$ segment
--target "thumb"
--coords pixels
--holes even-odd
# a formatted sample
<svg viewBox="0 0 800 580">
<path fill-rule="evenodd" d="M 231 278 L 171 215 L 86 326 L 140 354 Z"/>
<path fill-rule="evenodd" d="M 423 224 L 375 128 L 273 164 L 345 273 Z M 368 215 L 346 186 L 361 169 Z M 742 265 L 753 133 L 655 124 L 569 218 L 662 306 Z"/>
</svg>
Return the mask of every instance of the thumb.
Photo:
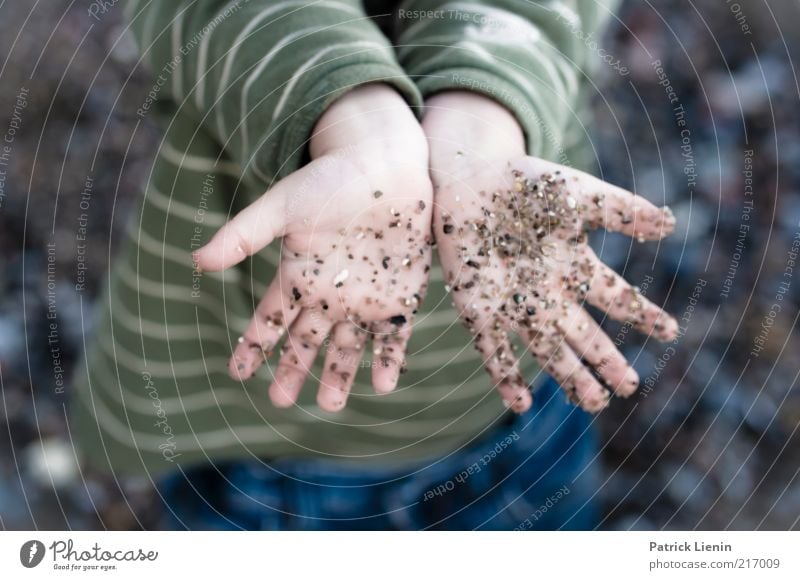
<svg viewBox="0 0 800 580">
<path fill-rule="evenodd" d="M 222 271 L 241 262 L 246 258 L 256 253 L 268 245 L 277 237 L 283 236 L 287 227 L 296 216 L 289 216 L 287 211 L 289 198 L 307 186 L 307 180 L 314 176 L 309 171 L 310 166 L 306 166 L 278 182 L 254 202 L 239 213 L 219 230 L 206 245 L 193 253 L 193 260 L 198 267 L 207 271 Z"/>
</svg>

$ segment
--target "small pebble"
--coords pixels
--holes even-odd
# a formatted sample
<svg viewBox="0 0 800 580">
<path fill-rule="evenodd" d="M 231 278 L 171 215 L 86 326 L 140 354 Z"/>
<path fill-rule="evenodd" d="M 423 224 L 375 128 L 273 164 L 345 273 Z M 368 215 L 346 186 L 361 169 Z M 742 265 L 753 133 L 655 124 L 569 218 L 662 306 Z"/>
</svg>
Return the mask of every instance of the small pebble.
<svg viewBox="0 0 800 580">
<path fill-rule="evenodd" d="M 346 268 L 340 272 L 336 276 L 333 281 L 334 285 L 338 288 L 342 286 L 344 282 L 349 276 L 349 272 Z"/>
</svg>

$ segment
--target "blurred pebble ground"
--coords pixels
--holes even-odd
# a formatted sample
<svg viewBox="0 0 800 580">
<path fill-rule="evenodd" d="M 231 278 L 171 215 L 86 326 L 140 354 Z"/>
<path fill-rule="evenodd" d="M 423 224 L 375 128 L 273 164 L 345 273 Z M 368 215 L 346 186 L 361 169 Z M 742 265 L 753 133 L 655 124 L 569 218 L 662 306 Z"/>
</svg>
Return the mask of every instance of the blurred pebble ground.
<svg viewBox="0 0 800 580">
<path fill-rule="evenodd" d="M 637 244 L 615 234 L 597 237 L 597 250 L 605 260 L 680 318 L 690 312 L 683 337 L 674 345 L 656 344 L 607 322 L 607 328 L 634 363 L 644 382 L 642 393 L 617 401 L 599 418 L 606 478 L 598 492 L 605 508 L 605 529 L 710 529 L 800 529 L 799 439 L 798 335 L 794 330 L 800 294 L 800 279 L 791 283 L 762 352 L 750 354 L 783 278 L 789 244 L 800 229 L 800 113 L 797 72 L 791 68 L 800 53 L 797 2 L 741 3 L 750 35 L 726 2 L 657 0 L 651 3 L 629 2 L 598 45 L 620 62 L 617 67 L 604 64 L 597 55 L 592 121 L 588 126 L 603 178 L 672 207 L 680 221 L 676 235 L 660 244 Z M 68 376 L 76 366 L 84 332 L 91 332 L 90 311 L 107 268 L 109 244 L 115 248 L 128 212 L 151 163 L 158 132 L 147 120 L 137 128 L 136 111 L 151 83 L 141 69 L 130 75 L 138 56 L 125 38 L 112 49 L 121 31 L 118 6 L 95 22 L 87 16 L 88 1 L 51 0 L 34 4 L 21 0 L 7 0 L 0 8 L 0 129 L 7 127 L 21 90 L 27 89 L 22 128 L 15 137 L 0 212 L 0 529 L 133 529 L 154 527 L 158 512 L 146 479 L 123 479 L 78 469 L 63 411 L 69 396 Z M 58 352 L 65 375 L 63 387 L 57 383 L 46 315 L 48 244 L 55 242 L 53 281 L 59 316 Z M 76 235 L 80 195 L 90 174 L 93 180 L 86 246 L 85 290 L 76 291 Z M 746 150 L 753 150 L 754 201 L 746 237 L 741 238 Z M 690 136 L 691 157 L 687 157 L 674 109 L 680 104 Z M 679 103 L 670 103 L 652 62 L 659 60 Z M 726 294 L 724 282 L 738 253 L 740 258 Z M 91 170 L 100 134 L 104 143 Z M 700 279 L 707 283 L 691 303 Z"/>
</svg>

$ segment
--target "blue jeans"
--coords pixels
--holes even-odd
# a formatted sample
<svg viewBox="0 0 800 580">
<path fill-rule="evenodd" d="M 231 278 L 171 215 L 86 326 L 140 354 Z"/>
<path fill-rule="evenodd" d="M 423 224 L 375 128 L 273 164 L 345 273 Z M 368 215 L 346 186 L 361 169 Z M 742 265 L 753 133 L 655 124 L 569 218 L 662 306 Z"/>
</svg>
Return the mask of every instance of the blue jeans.
<svg viewBox="0 0 800 580">
<path fill-rule="evenodd" d="M 164 526 L 169 529 L 332 530 L 514 530 L 593 529 L 597 521 L 596 491 L 599 479 L 597 444 L 591 425 L 591 416 L 566 403 L 557 384 L 548 380 L 536 390 L 533 408 L 522 416 L 513 416 L 470 445 L 450 455 L 400 469 L 344 466 L 332 460 L 306 459 L 280 459 L 267 462 L 243 461 L 201 467 L 168 476 L 158 487 L 166 505 Z"/>
</svg>

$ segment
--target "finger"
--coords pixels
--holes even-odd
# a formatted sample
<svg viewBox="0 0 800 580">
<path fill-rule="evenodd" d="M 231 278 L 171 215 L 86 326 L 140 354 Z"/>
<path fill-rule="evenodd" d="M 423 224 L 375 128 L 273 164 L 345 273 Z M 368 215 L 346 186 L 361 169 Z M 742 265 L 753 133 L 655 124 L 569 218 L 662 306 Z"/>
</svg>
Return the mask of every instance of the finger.
<svg viewBox="0 0 800 580">
<path fill-rule="evenodd" d="M 566 200 L 569 207 L 575 207 L 591 227 L 603 227 L 610 231 L 620 232 L 643 241 L 660 239 L 672 233 L 676 223 L 675 217 L 667 206 L 659 208 L 643 198 L 587 173 L 560 165 L 529 157 L 521 165 L 522 172 L 532 178 L 542 173 L 542 169 L 558 180 L 562 180 L 568 197 L 572 197 L 573 201 Z"/>
<path fill-rule="evenodd" d="M 406 363 L 405 359 L 408 342 L 412 333 L 412 320 L 400 315 L 388 321 L 378 322 L 372 325 L 373 341 L 373 354 L 372 381 L 375 392 L 381 394 L 389 393 L 396 388 L 400 374 L 405 373 Z"/>
<path fill-rule="evenodd" d="M 548 374 L 562 386 L 570 400 L 585 410 L 593 413 L 598 412 L 607 406 L 609 398 L 609 394 L 591 374 L 562 336 L 551 334 L 544 337 L 541 333 L 531 332 L 528 336 L 530 350 Z"/>
<path fill-rule="evenodd" d="M 250 378 L 256 371 L 271 355 L 275 346 L 300 313 L 300 307 L 288 296 L 282 291 L 280 279 L 276 277 L 270 285 L 258 305 L 251 321 L 238 343 L 229 362 L 229 374 L 235 380 L 245 380 Z"/>
<path fill-rule="evenodd" d="M 610 184 L 588 174 L 582 174 L 579 178 L 581 191 L 579 209 L 591 227 L 600 227 L 636 238 L 640 241 L 661 239 L 669 235 L 674 231 L 676 220 L 670 208 L 666 206 L 659 208 L 647 200 L 624 189 Z"/>
<path fill-rule="evenodd" d="M 311 209 L 296 197 L 307 191 L 316 190 L 320 187 L 333 188 L 336 184 L 330 183 L 331 179 L 323 179 L 334 170 L 321 159 L 309 164 L 279 181 L 253 203 L 240 212 L 216 233 L 208 243 L 193 254 L 194 261 L 202 270 L 219 271 L 231 267 L 270 244 L 277 237 L 283 236 L 291 218 L 305 217 L 304 209 Z M 293 199 L 292 210 L 299 215 L 289 216 L 287 209 L 287 199 Z"/>
<path fill-rule="evenodd" d="M 595 273 L 586 296 L 587 302 L 607 313 L 616 320 L 628 323 L 641 332 L 652 336 L 661 341 L 673 340 L 677 336 L 678 330 L 678 325 L 675 319 L 643 296 L 638 289 L 630 285 L 627 281 L 597 258 L 592 251 L 590 255 L 595 264 Z"/>
<path fill-rule="evenodd" d="M 495 387 L 498 391 L 506 407 L 517 413 L 523 413 L 529 409 L 532 403 L 532 396 L 527 384 L 519 373 L 518 364 L 507 335 L 504 331 L 498 331 L 493 329 L 487 332 L 479 332 L 474 339 L 474 344 L 484 361 L 484 365 Z"/>
<path fill-rule="evenodd" d="M 334 326 L 329 347 L 327 352 L 317 398 L 318 405 L 324 410 L 333 412 L 341 409 L 345 406 L 361 361 L 364 353 L 366 342 L 366 333 L 351 322 L 340 322 Z"/>
<path fill-rule="evenodd" d="M 224 270 L 241 262 L 248 256 L 252 255 L 271 243 L 275 237 L 281 236 L 285 227 L 284 204 L 285 200 L 279 191 L 269 191 L 252 204 L 239 213 L 218 230 L 207 244 L 193 253 L 193 261 L 202 271 L 219 271 Z"/>
<path fill-rule="evenodd" d="M 269 389 L 269 396 L 274 405 L 281 408 L 292 406 L 296 401 L 305 380 L 316 358 L 320 347 L 332 326 L 332 322 L 315 309 L 305 308 L 300 314 L 289 330 L 275 374 L 274 379 Z"/>
<path fill-rule="evenodd" d="M 562 328 L 567 341 L 578 357 L 589 363 L 597 372 L 609 387 L 618 394 L 625 397 L 630 396 L 637 389 L 639 382 L 638 375 L 597 322 L 582 308 L 576 305 L 571 308 Z"/>
</svg>

